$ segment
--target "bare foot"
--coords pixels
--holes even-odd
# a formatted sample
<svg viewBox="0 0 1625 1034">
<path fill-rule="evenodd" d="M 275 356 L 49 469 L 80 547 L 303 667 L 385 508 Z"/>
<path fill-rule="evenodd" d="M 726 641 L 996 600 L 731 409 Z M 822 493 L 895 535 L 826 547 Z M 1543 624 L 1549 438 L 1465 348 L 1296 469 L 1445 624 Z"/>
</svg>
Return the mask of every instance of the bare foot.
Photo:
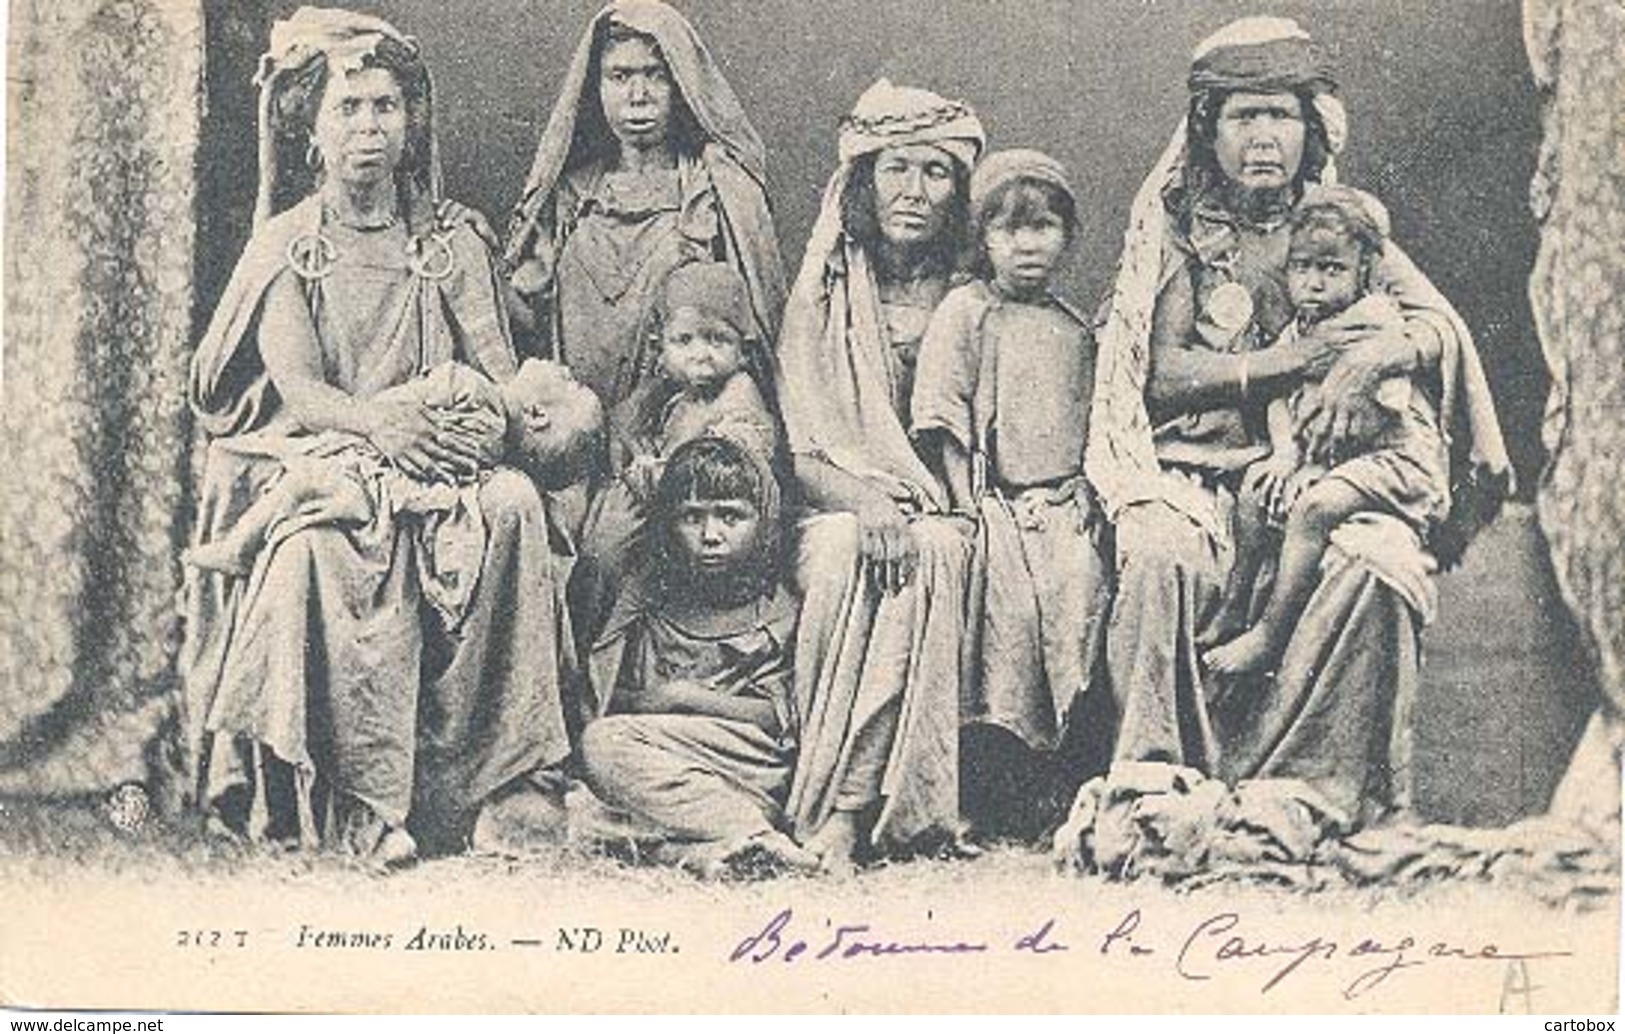
<svg viewBox="0 0 1625 1034">
<path fill-rule="evenodd" d="M 790 873 L 813 873 L 822 869 L 819 856 L 803 848 L 779 831 L 766 831 L 753 836 L 728 852 L 722 860 L 726 876 L 738 879 L 766 879 Z"/>
<path fill-rule="evenodd" d="M 823 873 L 840 877 L 850 876 L 857 871 L 855 856 L 859 844 L 858 813 L 849 811 L 834 811 L 818 831 L 810 837 L 804 845 L 805 850 L 818 859 L 818 868 Z"/>
<path fill-rule="evenodd" d="M 240 576 L 248 573 L 249 566 L 229 539 L 222 539 L 198 545 L 183 551 L 182 559 L 185 564 L 199 569 Z"/>
<path fill-rule="evenodd" d="M 1197 637 L 1196 645 L 1205 649 L 1213 647 L 1232 639 L 1242 633 L 1247 628 L 1249 616 L 1247 594 L 1226 592 L 1222 600 L 1218 611 Z"/>
<path fill-rule="evenodd" d="M 556 847 L 567 838 L 568 820 L 564 803 L 554 793 L 522 781 L 515 789 L 487 803 L 480 811 L 470 838 L 470 848 L 477 853 L 521 858 L 541 848 Z"/>
<path fill-rule="evenodd" d="M 1205 652 L 1203 658 L 1210 670 L 1219 675 L 1238 675 L 1263 669 L 1276 659 L 1276 651 L 1264 626 L 1260 624 L 1232 640 Z"/>
<path fill-rule="evenodd" d="M 386 832 L 371 853 L 370 860 L 389 869 L 403 868 L 416 862 L 418 857 L 418 851 L 415 839 L 405 829 L 394 827 Z"/>
</svg>

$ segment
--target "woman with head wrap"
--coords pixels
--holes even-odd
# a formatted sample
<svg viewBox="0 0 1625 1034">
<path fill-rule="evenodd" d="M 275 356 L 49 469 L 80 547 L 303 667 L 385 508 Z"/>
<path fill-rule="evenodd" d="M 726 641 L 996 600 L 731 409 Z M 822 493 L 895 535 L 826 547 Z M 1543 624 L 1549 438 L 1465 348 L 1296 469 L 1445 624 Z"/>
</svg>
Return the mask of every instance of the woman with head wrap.
<svg viewBox="0 0 1625 1034">
<path fill-rule="evenodd" d="M 1453 423 L 1458 505 L 1464 525 L 1493 513 L 1509 469 L 1470 333 L 1452 308 L 1398 248 L 1389 244 L 1373 274 L 1373 288 L 1392 295 L 1405 314 L 1401 324 L 1304 334 L 1296 342 L 1265 348 L 1291 316 L 1284 285 L 1290 211 L 1308 183 L 1329 181 L 1346 133 L 1344 113 L 1320 51 L 1296 22 L 1246 17 L 1201 43 L 1192 59 L 1189 114 L 1135 199 L 1116 282 L 1100 323 L 1098 374 L 1086 470 L 1116 526 L 1118 586 L 1107 642 L 1107 666 L 1122 717 L 1115 755 L 1121 761 L 1172 761 L 1230 777 L 1300 777 L 1355 822 L 1408 804 L 1408 709 L 1417 679 L 1419 630 L 1434 608 L 1432 547 L 1447 561 L 1462 540 L 1424 543 L 1400 521 L 1366 514 L 1338 529 L 1320 581 L 1274 674 L 1218 687 L 1202 662 L 1233 550 L 1229 516 L 1241 470 L 1258 455 L 1255 426 L 1263 407 L 1309 375 L 1325 374 L 1322 411 L 1308 416 L 1305 431 L 1336 450 L 1342 441 L 1364 439 L 1383 413 L 1376 390 L 1386 376 L 1413 376 L 1430 384 Z"/>
<path fill-rule="evenodd" d="M 570 752 L 560 695 L 561 651 L 570 641 L 560 593 L 566 571 L 549 550 L 547 512 L 534 484 L 516 470 L 500 468 L 479 475 L 477 497 L 485 543 L 470 601 L 453 630 L 425 603 L 426 531 L 379 504 L 371 521 L 289 520 L 271 533 L 245 576 L 206 575 L 190 586 L 189 637 L 184 659 L 189 733 L 202 805 L 228 827 L 249 834 L 334 842 L 393 864 L 413 857 L 419 840 L 492 844 L 497 831 L 558 818 L 550 770 Z M 415 41 L 374 17 L 303 7 L 275 28 L 260 70 L 261 182 L 255 229 L 194 359 L 189 393 L 200 424 L 211 439 L 200 491 L 198 540 L 214 540 L 281 474 L 280 457 L 336 431 L 370 444 L 389 464 L 422 481 L 466 482 L 479 458 L 472 437 L 453 415 L 379 397 L 387 390 L 454 359 L 501 383 L 518 370 L 492 259 L 481 239 L 440 195 L 430 79 Z"/>
<path fill-rule="evenodd" d="M 690 262 L 725 261 L 737 269 L 748 283 L 757 341 L 772 341 L 785 291 L 783 265 L 765 191 L 765 148 L 734 93 L 686 18 L 659 0 L 614 0 L 594 17 L 576 50 L 562 90 L 541 138 L 504 257 L 512 285 L 529 304 L 550 349 L 611 407 L 630 395 L 651 371 L 650 311 L 670 270 Z M 758 378 L 766 372 L 765 356 L 753 362 Z"/>
<path fill-rule="evenodd" d="M 966 237 L 969 172 L 984 143 L 982 127 L 967 105 L 882 80 L 866 91 L 840 129 L 838 169 L 831 180 L 786 309 L 777 357 L 779 397 L 797 480 L 807 505 L 819 512 L 799 527 L 798 576 L 804 595 L 795 680 L 802 738 L 789 807 L 799 835 L 835 869 L 871 846 L 908 844 L 925 833 L 957 830 L 960 657 L 970 541 L 950 519 L 945 489 L 915 451 L 906 426 L 915 356 L 931 314 L 946 293 Z"/>
</svg>

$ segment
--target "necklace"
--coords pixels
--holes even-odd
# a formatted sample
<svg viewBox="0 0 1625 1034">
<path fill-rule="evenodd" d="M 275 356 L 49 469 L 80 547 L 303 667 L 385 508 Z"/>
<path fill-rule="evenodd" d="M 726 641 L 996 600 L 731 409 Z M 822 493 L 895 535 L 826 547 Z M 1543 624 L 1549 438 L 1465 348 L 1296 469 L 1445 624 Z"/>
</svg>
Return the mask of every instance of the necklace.
<svg viewBox="0 0 1625 1034">
<path fill-rule="evenodd" d="M 329 220 L 340 226 L 360 232 L 374 232 L 392 228 L 400 222 L 398 213 L 393 207 L 381 216 L 374 216 L 365 219 L 355 218 L 347 218 L 339 213 L 333 205 L 324 201 L 323 206 L 324 221 Z"/>
</svg>

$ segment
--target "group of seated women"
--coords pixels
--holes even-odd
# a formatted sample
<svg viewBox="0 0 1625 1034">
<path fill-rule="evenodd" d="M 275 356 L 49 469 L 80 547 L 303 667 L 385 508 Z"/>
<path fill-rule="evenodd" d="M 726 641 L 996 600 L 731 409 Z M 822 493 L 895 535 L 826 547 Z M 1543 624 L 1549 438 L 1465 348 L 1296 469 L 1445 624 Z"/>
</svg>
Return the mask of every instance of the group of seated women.
<svg viewBox="0 0 1625 1034">
<path fill-rule="evenodd" d="M 1226 780 L 1299 779 L 1353 823 L 1405 809 L 1418 632 L 1434 608 L 1433 572 L 1492 510 L 1508 466 L 1476 353 L 1463 321 L 1389 238 L 1387 213 L 1372 196 L 1335 183 L 1344 110 L 1318 46 L 1292 21 L 1242 18 L 1203 42 L 1190 67 L 1190 108 L 1133 203 L 1111 293 L 1094 313 L 1058 292 L 1082 222 L 1105 207 L 1053 157 L 1027 146 L 990 151 L 974 109 L 965 103 L 881 79 L 839 124 L 838 158 L 797 274 L 785 275 L 766 189 L 765 149 L 740 101 L 691 25 L 657 0 L 615 0 L 589 24 L 565 77 L 504 242 L 477 213 L 444 197 L 431 79 L 416 41 L 375 17 L 305 7 L 275 27 L 262 66 L 256 225 L 192 366 L 191 401 L 208 441 L 193 545 L 183 671 L 199 810 L 223 833 L 337 845 L 388 865 L 459 849 L 518 852 L 562 837 L 584 797 L 628 837 L 699 871 L 849 870 L 872 857 L 966 847 L 996 822 L 966 807 L 969 730 L 995 730 L 1017 765 L 1180 764 Z"/>
</svg>

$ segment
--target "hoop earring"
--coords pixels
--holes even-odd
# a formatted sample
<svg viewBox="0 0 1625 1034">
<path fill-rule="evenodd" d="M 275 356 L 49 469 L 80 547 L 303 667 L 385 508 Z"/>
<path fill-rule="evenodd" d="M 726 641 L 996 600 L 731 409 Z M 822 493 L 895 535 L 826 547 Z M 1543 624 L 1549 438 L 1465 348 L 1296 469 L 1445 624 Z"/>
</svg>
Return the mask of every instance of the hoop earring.
<svg viewBox="0 0 1625 1034">
<path fill-rule="evenodd" d="M 307 144 L 305 155 L 305 162 L 308 168 L 314 171 L 319 171 L 322 167 L 322 156 L 313 138 Z"/>
</svg>

